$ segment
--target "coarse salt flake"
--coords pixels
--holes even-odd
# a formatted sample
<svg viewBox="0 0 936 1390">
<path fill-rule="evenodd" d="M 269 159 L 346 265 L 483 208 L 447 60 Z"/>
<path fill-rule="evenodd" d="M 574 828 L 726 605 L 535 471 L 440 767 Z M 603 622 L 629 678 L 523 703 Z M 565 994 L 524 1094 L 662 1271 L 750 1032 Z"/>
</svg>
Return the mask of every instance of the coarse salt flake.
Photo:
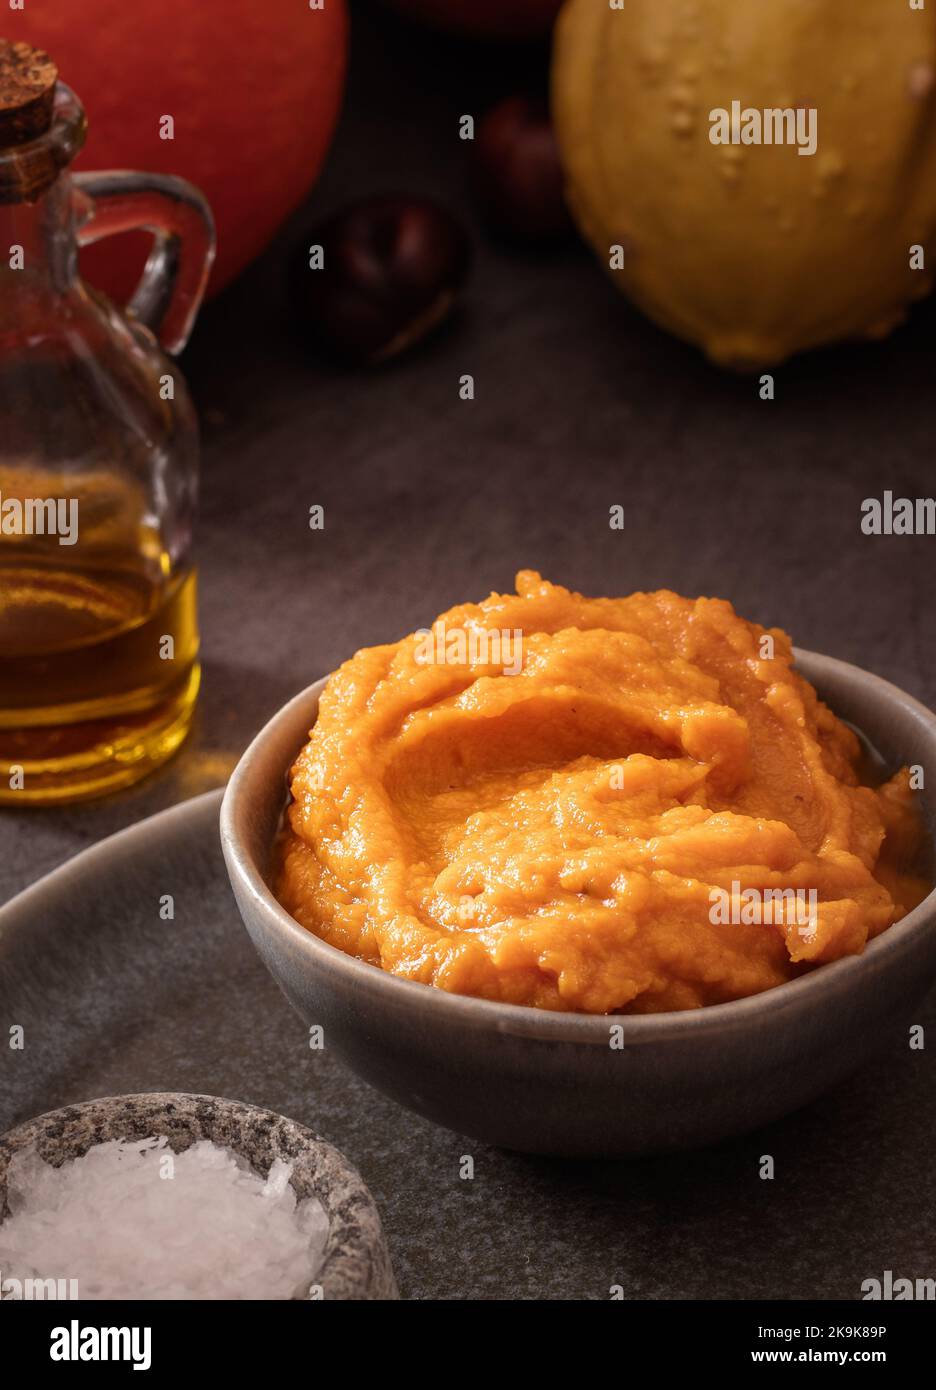
<svg viewBox="0 0 936 1390">
<path fill-rule="evenodd" d="M 8 1170 L 9 1215 L 0 1227 L 0 1297 L 17 1297 L 26 1280 L 68 1280 L 74 1296 L 83 1299 L 232 1299 L 271 1300 L 305 1297 L 321 1264 L 329 1226 L 325 1210 L 315 1197 L 298 1201 L 290 1183 L 292 1166 L 276 1158 L 264 1180 L 234 1151 L 204 1139 L 175 1154 L 164 1136 L 135 1141 L 115 1140 L 95 1145 L 84 1155 L 54 1169 L 33 1148 L 14 1155 Z"/>
</svg>

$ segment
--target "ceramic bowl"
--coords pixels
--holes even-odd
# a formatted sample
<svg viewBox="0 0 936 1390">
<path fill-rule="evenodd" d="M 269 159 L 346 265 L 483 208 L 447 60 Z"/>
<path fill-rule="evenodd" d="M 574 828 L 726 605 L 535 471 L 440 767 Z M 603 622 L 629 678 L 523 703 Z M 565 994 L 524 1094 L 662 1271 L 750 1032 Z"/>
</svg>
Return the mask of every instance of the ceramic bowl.
<svg viewBox="0 0 936 1390">
<path fill-rule="evenodd" d="M 313 1282 L 323 1299 L 362 1300 L 392 1299 L 398 1296 L 376 1205 L 360 1177 L 338 1151 L 302 1126 L 275 1113 L 232 1100 L 172 1092 L 108 1097 L 46 1113 L 0 1136 L 0 1242 L 2 1246 L 2 1222 L 9 1213 L 6 1197 L 7 1173 L 12 1155 L 35 1144 L 42 1159 L 56 1167 L 85 1153 L 96 1144 L 115 1139 L 136 1139 L 166 1135 L 173 1152 L 181 1152 L 203 1137 L 233 1150 L 264 1176 L 277 1157 L 293 1165 L 291 1184 L 298 1199 L 317 1196 L 329 1218 L 329 1232 L 322 1263 Z"/>
<path fill-rule="evenodd" d="M 301 927 L 277 902 L 269 887 L 274 842 L 287 801 L 287 773 L 316 718 L 322 680 L 289 702 L 254 739 L 229 781 L 221 812 L 222 847 L 241 916 L 263 960 L 305 1022 L 323 1025 L 325 1042 L 367 1081 L 411 1109 L 470 1138 L 521 1151 L 574 1156 L 631 1156 L 706 1145 L 776 1120 L 835 1086 L 906 1026 L 936 975 L 936 894 L 869 944 L 862 955 L 837 961 L 757 996 L 693 1011 L 614 1017 L 545 1011 L 463 997 L 401 979 L 335 949 Z M 798 650 L 797 667 L 839 715 L 860 729 L 889 764 L 922 764 L 936 779 L 936 716 L 885 680 L 835 659 Z M 935 829 L 933 792 L 925 792 L 924 806 L 931 835 Z"/>
</svg>

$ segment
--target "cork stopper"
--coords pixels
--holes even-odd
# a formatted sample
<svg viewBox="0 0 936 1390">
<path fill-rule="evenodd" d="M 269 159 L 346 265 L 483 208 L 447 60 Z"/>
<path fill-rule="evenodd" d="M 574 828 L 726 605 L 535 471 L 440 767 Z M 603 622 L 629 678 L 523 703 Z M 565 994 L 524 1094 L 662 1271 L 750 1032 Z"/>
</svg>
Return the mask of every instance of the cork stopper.
<svg viewBox="0 0 936 1390">
<path fill-rule="evenodd" d="M 22 41 L 14 42 L 0 39 L 0 148 L 22 144 L 42 136 L 51 126 L 58 69 L 48 54 Z"/>
</svg>

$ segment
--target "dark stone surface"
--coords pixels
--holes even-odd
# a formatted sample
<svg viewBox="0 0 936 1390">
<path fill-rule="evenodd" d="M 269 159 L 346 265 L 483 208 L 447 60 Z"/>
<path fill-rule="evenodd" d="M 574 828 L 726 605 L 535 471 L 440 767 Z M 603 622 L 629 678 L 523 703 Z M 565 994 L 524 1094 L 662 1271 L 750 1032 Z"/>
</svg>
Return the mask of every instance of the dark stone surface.
<svg viewBox="0 0 936 1390">
<path fill-rule="evenodd" d="M 206 310 L 183 364 L 204 418 L 203 506 L 198 544 L 205 683 L 196 733 L 174 763 L 142 786 L 94 806 L 0 814 L 0 896 L 5 898 L 87 844 L 162 807 L 221 783 L 251 734 L 289 696 L 359 647 L 410 632 L 454 602 L 508 586 L 520 566 L 591 593 L 664 587 L 728 597 L 745 616 L 789 629 L 800 645 L 857 662 L 936 705 L 936 646 L 933 641 L 934 538 L 862 537 L 859 503 L 888 489 L 910 496 L 932 493 L 936 306 L 927 303 L 889 342 L 812 355 L 777 371 L 777 401 L 761 403 L 753 380 L 721 374 L 631 311 L 581 248 L 537 259 L 498 248 L 479 231 L 471 204 L 456 118 L 517 86 L 513 59 L 433 39 L 358 6 L 349 100 L 329 170 L 307 205 L 259 263 Z M 349 1086 L 340 1068 L 322 1083 L 332 1139 L 367 1131 L 375 1173 L 367 1172 L 360 1145 L 347 1148 L 395 1211 L 393 1252 L 410 1294 L 604 1293 L 624 1265 L 632 1295 L 753 1293 L 762 1296 L 854 1296 L 865 1274 L 932 1275 L 933 1195 L 928 1163 L 936 1135 L 929 1054 L 905 1054 L 769 1136 L 783 1178 L 772 1184 L 756 1179 L 757 1143 L 612 1171 L 495 1156 L 473 1182 L 426 1188 L 429 1174 L 457 1161 L 458 1142 L 400 1114 L 387 1101 Z M 287 254 L 307 225 L 354 195 L 400 188 L 433 193 L 464 213 L 477 237 L 476 271 L 462 319 L 414 356 L 373 374 L 346 372 L 315 361 L 290 330 L 283 287 Z M 275 1102 L 281 1058 L 267 1059 L 271 1094 L 242 1097 Z M 326 505 L 326 531 L 307 529 L 310 504 Z M 473 373 L 477 400 L 458 400 L 458 378 Z M 187 1079 L 192 1089 L 212 1089 L 208 1062 Z M 609 530 L 608 508 L 624 505 L 626 529 Z"/>
<path fill-rule="evenodd" d="M 217 799 L 209 797 L 81 860 L 45 884 L 38 901 L 12 909 L 0 923 L 0 1036 L 15 1021 L 26 1031 L 23 1051 L 0 1047 L 0 1132 L 38 1113 L 98 1096 L 150 1090 L 199 1091 L 269 1108 L 321 1134 L 355 1165 L 377 1202 L 403 1298 L 606 1299 L 617 1284 L 628 1298 L 858 1299 L 866 1277 L 932 1277 L 936 1214 L 936 1172 L 931 1161 L 935 1115 L 930 1052 L 911 1052 L 903 1038 L 888 1042 L 879 1060 L 817 1103 L 751 1135 L 695 1153 L 618 1163 L 543 1159 L 508 1153 L 467 1140 L 409 1113 L 355 1078 L 326 1046 L 317 1050 L 258 958 L 237 915 L 217 842 Z M 162 921 L 158 901 L 167 892 L 174 897 L 175 918 Z M 936 1033 L 936 999 L 918 1020 Z M 775 1159 L 774 1180 L 759 1177 L 764 1154 Z M 463 1177 L 465 1158 L 473 1160 L 474 1177 Z"/>
</svg>

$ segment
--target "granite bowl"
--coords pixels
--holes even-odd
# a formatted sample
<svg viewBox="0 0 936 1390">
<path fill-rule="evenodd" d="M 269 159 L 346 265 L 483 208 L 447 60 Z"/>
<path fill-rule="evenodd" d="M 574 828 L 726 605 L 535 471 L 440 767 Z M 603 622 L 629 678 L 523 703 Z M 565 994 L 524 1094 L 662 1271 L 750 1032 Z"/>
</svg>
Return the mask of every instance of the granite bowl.
<svg viewBox="0 0 936 1390">
<path fill-rule="evenodd" d="M 254 944 L 289 1000 L 307 1023 L 323 1025 L 325 1041 L 365 1080 L 419 1114 L 476 1140 L 527 1152 L 573 1156 L 631 1156 L 702 1146 L 742 1133 L 784 1116 L 838 1083 L 913 1020 L 914 1011 L 936 976 L 936 893 L 870 944 L 861 956 L 846 958 L 751 998 L 686 1012 L 613 1017 L 548 1011 L 463 997 L 401 979 L 337 950 L 301 927 L 277 902 L 269 887 L 274 843 L 287 801 L 287 772 L 315 721 L 322 680 L 288 703 L 256 737 L 232 774 L 221 809 L 221 843 L 238 906 Z M 797 667 L 835 712 L 859 729 L 888 764 L 920 764 L 936 770 L 936 715 L 888 682 L 836 659 L 797 650 Z M 931 835 L 936 829 L 934 792 L 926 791 L 923 802 Z"/>
<path fill-rule="evenodd" d="M 330 1300 L 365 1300 L 396 1299 L 398 1295 L 376 1205 L 361 1178 L 338 1151 L 304 1127 L 273 1112 L 231 1100 L 216 1097 L 169 1092 L 108 1097 L 46 1113 L 0 1136 L 0 1229 L 10 1210 L 7 1201 L 7 1172 L 14 1153 L 35 1145 L 42 1159 L 56 1167 L 87 1152 L 94 1145 L 111 1140 L 165 1136 L 176 1154 L 203 1138 L 232 1149 L 264 1177 L 277 1157 L 293 1165 L 291 1184 L 298 1199 L 317 1196 L 329 1219 L 329 1231 L 322 1262 L 314 1280 L 315 1296 Z"/>
</svg>

